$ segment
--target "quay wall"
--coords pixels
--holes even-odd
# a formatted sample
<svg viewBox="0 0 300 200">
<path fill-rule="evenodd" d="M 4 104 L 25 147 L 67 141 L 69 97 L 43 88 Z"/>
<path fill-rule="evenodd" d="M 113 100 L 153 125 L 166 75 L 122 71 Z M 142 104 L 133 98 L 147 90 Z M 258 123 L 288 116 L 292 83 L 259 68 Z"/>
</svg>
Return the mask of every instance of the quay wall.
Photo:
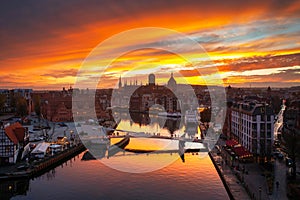
<svg viewBox="0 0 300 200">
<path fill-rule="evenodd" d="M 213 164 L 217 171 L 219 175 L 226 190 L 230 199 L 233 200 L 235 199 L 225 179 L 223 175 L 216 162 L 211 154 L 211 152 L 208 153 L 208 154 L 210 158 L 211 159 Z"/>
<path fill-rule="evenodd" d="M 81 143 L 77 145 L 61 152 L 60 153 L 45 159 L 35 164 L 28 169 L 27 170 L 11 172 L 12 173 L 7 173 L 0 176 L 0 180 L 11 179 L 29 178 L 33 178 L 42 174 L 48 171 L 49 170 L 54 168 L 58 166 L 64 162 L 77 155 L 85 150 L 86 150 L 85 146 Z"/>
<path fill-rule="evenodd" d="M 30 176 L 34 177 L 39 175 L 50 169 L 55 167 L 66 161 L 85 150 L 85 146 L 82 143 L 78 144 L 78 145 L 64 151 L 54 156 L 42 161 L 42 162 L 34 166 L 30 173 Z"/>
</svg>

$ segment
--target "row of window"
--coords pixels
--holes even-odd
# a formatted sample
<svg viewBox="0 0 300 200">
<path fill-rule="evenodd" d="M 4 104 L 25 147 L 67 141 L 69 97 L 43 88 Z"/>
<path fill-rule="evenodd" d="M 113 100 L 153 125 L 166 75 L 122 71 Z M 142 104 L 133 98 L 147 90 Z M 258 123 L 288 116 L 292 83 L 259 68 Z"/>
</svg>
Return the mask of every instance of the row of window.
<svg viewBox="0 0 300 200">
<path fill-rule="evenodd" d="M 252 116 L 253 115 L 248 115 L 243 113 L 235 112 L 237 111 L 232 111 L 232 121 L 238 122 L 239 119 L 242 119 L 250 122 L 253 121 L 266 121 L 270 122 L 271 120 L 271 123 L 273 119 L 272 115 L 266 115 L 264 114 Z"/>
<path fill-rule="evenodd" d="M 0 155 L 3 156 L 9 156 L 13 155 L 14 147 L 13 145 L 4 145 L 0 146 Z"/>
</svg>

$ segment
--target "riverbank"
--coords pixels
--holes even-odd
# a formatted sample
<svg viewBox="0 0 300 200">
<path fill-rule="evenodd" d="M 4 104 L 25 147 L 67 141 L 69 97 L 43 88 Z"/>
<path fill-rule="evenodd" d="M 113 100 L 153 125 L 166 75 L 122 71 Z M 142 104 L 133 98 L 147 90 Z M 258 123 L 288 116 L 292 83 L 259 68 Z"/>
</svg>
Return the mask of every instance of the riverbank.
<svg viewBox="0 0 300 200">
<path fill-rule="evenodd" d="M 241 199 L 245 200 L 250 199 L 251 199 L 248 194 L 243 185 L 242 184 L 231 170 L 227 165 L 224 165 L 224 163 L 218 155 L 215 149 L 214 149 L 210 152 L 209 153 L 209 157 L 211 158 L 212 162 L 216 169 L 221 179 L 230 199 L 236 200 Z"/>
<path fill-rule="evenodd" d="M 81 143 L 78 144 L 55 155 L 44 159 L 38 162 L 29 164 L 28 168 L 22 170 L 18 169 L 19 166 L 24 165 L 24 163 L 20 163 L 15 165 L 8 166 L 4 166 L 0 168 L 0 180 L 11 179 L 28 178 L 32 178 L 38 176 L 55 167 L 75 156 L 79 154 L 85 150 L 85 146 Z"/>
</svg>

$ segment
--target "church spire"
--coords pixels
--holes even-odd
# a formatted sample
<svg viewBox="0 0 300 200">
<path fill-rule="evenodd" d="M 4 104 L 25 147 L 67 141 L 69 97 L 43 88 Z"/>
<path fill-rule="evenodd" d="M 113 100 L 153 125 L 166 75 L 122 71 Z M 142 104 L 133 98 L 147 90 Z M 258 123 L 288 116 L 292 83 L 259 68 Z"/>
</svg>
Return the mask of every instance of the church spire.
<svg viewBox="0 0 300 200">
<path fill-rule="evenodd" d="M 119 81 L 118 85 L 119 89 L 122 88 L 121 76 L 119 77 Z"/>
</svg>

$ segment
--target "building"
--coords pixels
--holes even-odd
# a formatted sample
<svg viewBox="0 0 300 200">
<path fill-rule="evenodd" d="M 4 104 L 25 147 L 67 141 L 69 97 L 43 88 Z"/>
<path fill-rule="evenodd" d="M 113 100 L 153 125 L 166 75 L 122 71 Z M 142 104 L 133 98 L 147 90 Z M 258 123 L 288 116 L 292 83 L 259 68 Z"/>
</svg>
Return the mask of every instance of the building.
<svg viewBox="0 0 300 200">
<path fill-rule="evenodd" d="M 167 83 L 167 87 L 171 89 L 173 91 L 175 91 L 177 88 L 177 83 L 173 76 L 173 73 L 171 73 L 171 76 Z"/>
<path fill-rule="evenodd" d="M 3 108 L 0 108 L 0 112 L 4 113 L 9 112 L 10 112 L 11 108 L 10 109 L 11 102 L 11 98 L 10 91 L 7 89 L 0 89 L 0 94 L 4 96 L 5 98 L 5 102 L 3 106 Z"/>
<path fill-rule="evenodd" d="M 4 95 L 5 97 L 5 102 L 4 106 L 0 111 L 1 112 L 5 113 L 14 112 L 16 111 L 16 99 L 22 97 L 20 98 L 24 98 L 26 101 L 28 111 L 31 112 L 33 111 L 33 102 L 31 98 L 31 95 L 33 91 L 32 89 L 14 89 L 10 90 L 6 89 L 0 89 L 0 94 Z"/>
<path fill-rule="evenodd" d="M 155 85 L 155 75 L 154 74 L 150 74 L 148 77 L 149 86 L 150 85 Z"/>
<path fill-rule="evenodd" d="M 282 133 L 287 137 L 293 137 L 295 138 L 300 137 L 300 100 L 293 100 L 295 101 L 291 101 L 286 108 L 283 114 L 283 122 Z M 291 150 L 293 148 L 292 146 Z M 289 145 L 288 143 L 287 146 Z"/>
<path fill-rule="evenodd" d="M 21 125 L 21 124 L 17 122 L 11 125 L 6 125 L 5 127 L 2 123 L 0 126 L 0 165 L 11 163 L 16 163 L 18 158 L 20 149 L 24 148 L 28 142 L 29 141 L 29 137 L 28 130 Z"/>
<path fill-rule="evenodd" d="M 72 109 L 72 97 L 73 91 L 71 87 L 68 91 L 64 87 L 62 91 L 52 91 L 34 92 L 32 97 L 37 96 L 38 96 L 40 100 L 41 111 L 42 117 L 50 121 L 57 122 L 64 122 L 71 121 L 73 120 Z"/>
<path fill-rule="evenodd" d="M 246 102 L 242 103 L 234 103 L 232 107 L 231 114 L 231 138 L 236 140 L 255 156 L 258 156 L 262 158 L 267 158 L 271 156 L 274 137 L 274 132 L 273 134 L 274 126 L 274 114 L 272 108 L 268 105 L 263 103 L 251 102 Z"/>
</svg>

